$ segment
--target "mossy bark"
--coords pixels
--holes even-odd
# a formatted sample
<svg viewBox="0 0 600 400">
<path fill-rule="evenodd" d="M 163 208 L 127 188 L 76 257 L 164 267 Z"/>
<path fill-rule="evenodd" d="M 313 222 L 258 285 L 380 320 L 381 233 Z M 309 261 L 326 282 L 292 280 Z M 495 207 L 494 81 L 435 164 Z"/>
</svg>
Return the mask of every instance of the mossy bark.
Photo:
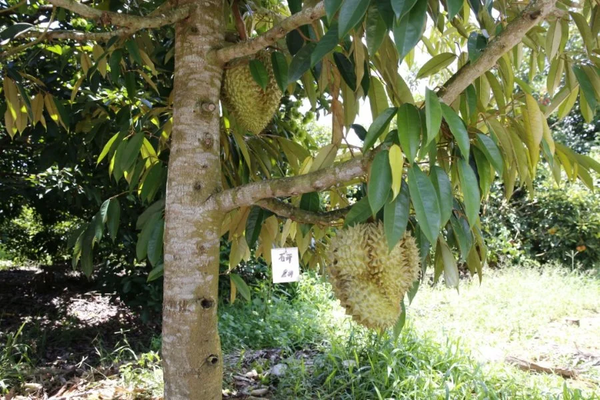
<svg viewBox="0 0 600 400">
<path fill-rule="evenodd" d="M 191 1 L 183 2 L 195 5 L 192 14 L 176 26 L 175 74 L 174 85 L 174 127 L 172 133 L 165 217 L 164 289 L 162 355 L 164 361 L 165 399 L 194 399 L 203 400 L 222 399 L 222 360 L 217 324 L 217 305 L 219 270 L 219 232 L 223 213 L 206 202 L 210 195 L 220 190 L 219 131 L 219 96 L 223 68 L 209 52 L 223 43 L 223 2 L 219 0 Z"/>
</svg>

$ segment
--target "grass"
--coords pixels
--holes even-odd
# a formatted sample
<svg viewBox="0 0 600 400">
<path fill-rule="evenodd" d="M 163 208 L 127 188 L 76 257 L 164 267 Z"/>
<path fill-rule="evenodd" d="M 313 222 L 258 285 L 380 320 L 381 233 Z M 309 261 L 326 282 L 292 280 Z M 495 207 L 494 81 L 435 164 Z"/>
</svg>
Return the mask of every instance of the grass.
<svg viewBox="0 0 600 400">
<path fill-rule="evenodd" d="M 600 340 L 598 336 L 600 316 L 600 281 L 594 276 L 570 272 L 551 266 L 545 268 L 514 268 L 496 272 L 488 271 L 481 286 L 478 281 L 461 281 L 460 293 L 443 287 L 421 287 L 408 312 L 407 324 L 398 339 L 372 333 L 352 323 L 332 296 L 329 285 L 309 273 L 298 284 L 253 287 L 252 301 L 220 305 L 220 329 L 225 358 L 225 387 L 232 393 L 249 393 L 258 388 L 268 387 L 270 399 L 600 399 Z M 106 378 L 88 378 L 89 386 L 104 390 L 117 387 L 134 398 L 140 394 L 157 397 L 162 393 L 162 374 L 158 352 L 159 344 L 156 340 L 147 352 L 135 352 L 124 334 L 123 340 L 111 350 L 99 343 L 95 344 Z M 21 382 L 31 373 L 27 356 L 29 348 L 19 343 L 19 334 L 12 334 L 9 345 L 0 346 L 0 383 L 5 373 L 22 374 Z M 524 372 L 503 361 L 508 355 L 549 365 L 577 369 L 580 373 L 577 380 L 565 380 L 555 375 Z M 287 368 L 281 376 L 273 373 L 273 367 Z M 587 360 L 582 354 L 599 356 Z M 106 373 L 114 365 L 116 373 Z"/>
<path fill-rule="evenodd" d="M 600 341 L 593 325 L 583 324 L 584 318 L 600 317 L 600 281 L 590 276 L 565 272 L 553 266 L 543 269 L 522 268 L 487 274 L 481 287 L 476 280 L 462 285 L 459 293 L 440 286 L 421 288 L 409 310 L 408 325 L 397 340 L 385 335 L 378 336 L 350 323 L 332 298 L 327 285 L 309 276 L 297 286 L 299 296 L 293 300 L 281 302 L 281 298 L 273 297 L 268 307 L 261 299 L 249 304 L 242 304 L 224 309 L 221 328 L 227 343 L 253 349 L 268 347 L 284 348 L 289 372 L 276 382 L 275 398 L 333 398 L 337 399 L 434 398 L 469 399 L 474 398 L 539 399 L 562 398 L 599 398 L 600 368 L 582 364 L 566 366 L 584 368 L 581 381 L 568 381 L 556 376 L 525 372 L 503 362 L 504 356 L 513 355 L 532 361 L 550 361 L 553 366 L 561 366 L 577 349 L 572 348 L 574 341 L 586 346 L 587 351 L 600 349 Z M 316 355 L 308 364 L 302 357 L 294 357 L 294 352 L 306 348 L 315 349 Z M 248 323 L 257 335 L 235 335 L 237 328 L 246 325 L 247 315 L 253 315 Z M 484 358 L 478 349 L 495 348 L 494 355 L 503 354 L 495 359 Z M 561 324 L 565 317 L 580 318 L 580 326 Z M 268 365 L 258 365 L 259 372 L 268 370 Z M 279 322 L 281 314 L 288 316 L 283 325 Z M 305 327 L 296 333 L 295 327 Z"/>
</svg>

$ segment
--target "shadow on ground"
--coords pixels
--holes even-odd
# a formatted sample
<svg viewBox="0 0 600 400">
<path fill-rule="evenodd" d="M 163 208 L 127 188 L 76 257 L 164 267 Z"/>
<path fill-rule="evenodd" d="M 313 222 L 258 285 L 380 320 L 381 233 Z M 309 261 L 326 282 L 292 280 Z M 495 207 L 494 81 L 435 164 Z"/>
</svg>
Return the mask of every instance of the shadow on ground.
<svg viewBox="0 0 600 400">
<path fill-rule="evenodd" d="M 0 352 L 6 355 L 12 351 L 13 357 L 27 365 L 26 370 L 2 371 L 6 375 L 0 378 L 10 383 L 11 374 L 27 373 L 36 377 L 35 382 L 41 382 L 44 393 L 51 396 L 66 385 L 68 381 L 92 370 L 108 375 L 119 367 L 113 361 L 130 357 L 126 354 L 114 354 L 119 351 L 146 350 L 153 339 L 160 333 L 159 315 L 152 319 L 157 323 L 145 323 L 117 297 L 110 293 L 103 293 L 97 290 L 97 283 L 89 280 L 84 276 L 67 268 L 63 269 L 44 270 L 37 268 L 16 268 L 7 270 L 0 270 Z M 18 344 L 13 351 L 7 348 L 11 342 Z M 22 328 L 20 335 L 15 340 L 14 335 Z"/>
</svg>

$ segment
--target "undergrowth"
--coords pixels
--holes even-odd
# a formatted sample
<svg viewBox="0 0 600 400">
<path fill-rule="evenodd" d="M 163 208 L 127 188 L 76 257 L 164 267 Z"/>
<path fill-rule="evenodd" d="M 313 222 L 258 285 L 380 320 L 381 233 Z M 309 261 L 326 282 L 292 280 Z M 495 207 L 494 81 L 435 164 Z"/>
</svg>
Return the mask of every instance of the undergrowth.
<svg viewBox="0 0 600 400">
<path fill-rule="evenodd" d="M 407 324 L 397 339 L 388 334 L 379 335 L 357 326 L 348 318 L 332 295 L 330 286 L 314 274 L 305 274 L 299 283 L 284 285 L 265 284 L 253 288 L 252 300 L 220 305 L 220 332 L 225 355 L 225 387 L 236 391 L 234 376 L 252 369 L 258 370 L 259 377 L 256 383 L 271 388 L 268 397 L 274 399 L 497 399 L 600 399 L 599 377 L 593 373 L 584 374 L 585 382 L 566 380 L 554 375 L 523 372 L 501 360 L 490 360 L 480 356 L 480 346 L 495 345 L 507 355 L 516 349 L 533 346 L 532 338 L 538 337 L 548 323 L 555 323 L 566 316 L 599 315 L 600 284 L 596 276 L 559 272 L 553 268 L 516 268 L 488 274 L 480 287 L 478 282 L 461 283 L 460 294 L 441 287 L 422 287 L 408 310 Z M 150 396 L 160 396 L 163 389 L 158 337 L 145 352 L 133 351 L 130 343 L 124 338 L 114 349 L 104 348 L 100 342 L 95 345 L 103 367 L 116 366 L 117 374 L 107 378 L 134 393 L 142 391 Z M 10 385 L 25 382 L 34 374 L 27 347 L 18 340 L 22 331 L 2 336 L 4 342 L 0 347 L 0 386 L 5 394 Z M 243 356 L 261 349 L 277 350 L 277 360 L 263 360 L 245 364 Z M 286 365 L 286 371 L 278 376 L 269 372 L 275 364 Z M 592 335 L 588 345 L 600 348 L 597 336 Z M 558 344 L 577 339 L 571 336 Z M 558 339 L 550 334 L 546 340 Z"/>
</svg>

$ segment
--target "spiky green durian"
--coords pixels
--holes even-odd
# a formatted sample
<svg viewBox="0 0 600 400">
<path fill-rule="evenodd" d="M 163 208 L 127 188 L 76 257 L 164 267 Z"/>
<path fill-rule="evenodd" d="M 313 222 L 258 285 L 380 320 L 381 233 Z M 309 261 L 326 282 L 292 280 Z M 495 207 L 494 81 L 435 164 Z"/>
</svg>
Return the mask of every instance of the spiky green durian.
<svg viewBox="0 0 600 400">
<path fill-rule="evenodd" d="M 328 261 L 328 273 L 335 294 L 348 314 L 360 324 L 372 329 L 382 330 L 394 325 L 400 315 L 402 298 L 418 277 L 420 268 L 418 247 L 413 237 L 407 232 L 390 253 L 382 223 L 368 223 L 356 225 L 340 231 L 332 238 L 327 255 Z"/>
<path fill-rule="evenodd" d="M 249 64 L 252 58 L 246 58 L 236 59 L 225 67 L 221 94 L 221 98 L 226 107 L 241 127 L 258 135 L 268 124 L 277 110 L 281 99 L 282 93 L 277 84 L 274 75 L 270 53 L 267 49 L 257 53 L 254 58 L 260 60 L 263 64 L 269 77 L 267 86 L 264 90 L 254 79 L 250 71 Z"/>
</svg>

